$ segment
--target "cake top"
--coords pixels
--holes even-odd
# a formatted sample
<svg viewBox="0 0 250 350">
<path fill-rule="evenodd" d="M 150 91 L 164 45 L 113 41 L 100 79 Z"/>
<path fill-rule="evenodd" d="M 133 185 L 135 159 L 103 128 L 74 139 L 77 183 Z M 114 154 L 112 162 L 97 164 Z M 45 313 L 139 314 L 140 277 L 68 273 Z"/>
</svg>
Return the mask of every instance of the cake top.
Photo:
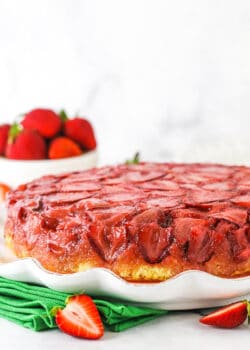
<svg viewBox="0 0 250 350">
<path fill-rule="evenodd" d="M 151 163 L 141 163 L 136 165 L 128 165 L 108 166 L 89 170 L 58 175 L 45 176 L 21 186 L 10 194 L 8 199 L 8 203 L 21 208 L 20 215 L 27 215 L 30 210 L 34 214 L 39 212 L 46 216 L 62 218 L 80 213 L 89 216 L 92 221 L 109 219 L 114 223 L 150 209 L 158 208 L 166 212 L 175 210 L 172 215 L 196 217 L 208 216 L 229 220 L 236 224 L 244 224 L 248 219 L 248 210 L 250 206 L 250 168 L 239 166 L 229 166 L 205 164 L 173 164 Z"/>
<path fill-rule="evenodd" d="M 134 165 L 107 166 L 79 172 L 75 172 L 53 176 L 46 176 L 21 186 L 8 196 L 8 218 L 18 223 L 16 232 L 21 232 L 21 227 L 27 234 L 27 244 L 33 247 L 38 234 L 49 232 L 51 239 L 59 245 L 67 247 L 67 251 L 74 251 L 76 245 L 86 234 L 91 244 L 105 261 L 112 262 L 131 241 L 139 242 L 144 259 L 150 263 L 160 262 L 168 253 L 168 249 L 175 241 L 190 261 L 204 263 L 210 259 L 217 244 L 225 236 L 229 243 L 228 248 L 239 261 L 248 259 L 250 252 L 249 244 L 250 238 L 249 221 L 250 195 L 250 168 L 239 166 L 229 166 L 206 164 L 141 163 Z"/>
<path fill-rule="evenodd" d="M 26 210 L 43 211 L 61 208 L 61 213 L 68 215 L 71 213 L 64 213 L 64 209 L 68 209 L 74 205 L 74 209 L 83 209 L 99 218 L 132 213 L 158 207 L 165 210 L 172 209 L 186 209 L 197 208 L 216 212 L 216 215 L 235 217 L 234 221 L 243 220 L 243 212 L 245 220 L 247 215 L 247 208 L 250 208 L 250 168 L 241 166 L 229 166 L 206 164 L 141 163 L 134 165 L 124 165 L 100 167 L 89 170 L 42 177 L 19 187 L 9 195 L 9 203 L 15 203 Z"/>
</svg>

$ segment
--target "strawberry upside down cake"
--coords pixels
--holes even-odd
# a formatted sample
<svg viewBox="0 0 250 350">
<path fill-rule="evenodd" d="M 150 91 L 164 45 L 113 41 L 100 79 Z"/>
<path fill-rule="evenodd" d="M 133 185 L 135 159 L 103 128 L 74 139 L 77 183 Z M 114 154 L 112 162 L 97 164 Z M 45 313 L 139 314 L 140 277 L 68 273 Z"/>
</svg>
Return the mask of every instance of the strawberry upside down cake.
<svg viewBox="0 0 250 350">
<path fill-rule="evenodd" d="M 212 274 L 228 278 L 250 274 L 250 168 L 241 166 L 229 166 L 205 164 L 177 164 L 141 163 L 136 165 L 122 165 L 105 167 L 53 176 L 46 176 L 26 184 L 11 192 L 8 198 L 8 216 L 5 228 L 5 237 L 8 245 L 18 257 L 34 257 L 48 270 L 63 273 L 69 273 L 86 270 L 95 267 L 106 267 L 128 281 L 163 281 L 181 272 L 192 269 L 205 271 Z"/>
</svg>

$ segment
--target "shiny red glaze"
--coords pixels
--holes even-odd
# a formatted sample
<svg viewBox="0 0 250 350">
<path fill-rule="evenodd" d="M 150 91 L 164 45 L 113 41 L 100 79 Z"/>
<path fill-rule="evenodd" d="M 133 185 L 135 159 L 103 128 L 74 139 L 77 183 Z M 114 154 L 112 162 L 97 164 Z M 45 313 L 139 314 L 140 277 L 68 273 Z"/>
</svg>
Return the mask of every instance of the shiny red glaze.
<svg viewBox="0 0 250 350">
<path fill-rule="evenodd" d="M 8 218 L 5 231 L 12 241 L 12 248 L 18 256 L 34 256 L 47 268 L 54 271 L 66 273 L 76 271 L 81 263 L 88 263 L 92 266 L 100 266 L 112 269 L 119 274 L 119 266 L 124 265 L 128 266 L 145 264 L 149 266 L 170 267 L 174 274 L 190 269 L 197 269 L 227 277 L 233 277 L 235 273 L 250 274 L 250 227 L 249 223 L 250 197 L 250 189 L 243 189 L 250 181 L 250 168 L 239 166 L 228 166 L 205 164 L 171 164 L 142 163 L 135 165 L 125 165 L 111 166 L 54 176 L 46 176 L 20 187 L 9 195 L 8 204 Z"/>
</svg>

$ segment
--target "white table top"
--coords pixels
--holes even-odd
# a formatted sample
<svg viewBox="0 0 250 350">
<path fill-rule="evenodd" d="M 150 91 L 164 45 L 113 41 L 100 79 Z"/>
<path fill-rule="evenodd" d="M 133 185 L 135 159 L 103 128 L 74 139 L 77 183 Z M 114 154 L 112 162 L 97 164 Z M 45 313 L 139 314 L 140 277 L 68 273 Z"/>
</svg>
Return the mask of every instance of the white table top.
<svg viewBox="0 0 250 350">
<path fill-rule="evenodd" d="M 58 330 L 52 330 L 40 332 L 34 332 L 11 323 L 0 318 L 0 345 L 2 349 L 9 349 L 14 350 L 23 349 L 27 350 L 54 349 L 68 349 L 72 350 L 81 349 L 87 350 L 92 349 L 113 349 L 117 350 L 138 349 L 150 350 L 155 349 L 166 349 L 170 350 L 187 349 L 217 350 L 226 349 L 242 349 L 246 347 L 250 338 L 250 328 L 245 324 L 236 329 L 231 330 L 219 329 L 203 325 L 198 322 L 200 316 L 192 312 L 178 312 L 153 321 L 121 333 L 116 333 L 106 332 L 102 339 L 95 341 L 90 341 L 71 337 L 62 333 Z"/>
</svg>

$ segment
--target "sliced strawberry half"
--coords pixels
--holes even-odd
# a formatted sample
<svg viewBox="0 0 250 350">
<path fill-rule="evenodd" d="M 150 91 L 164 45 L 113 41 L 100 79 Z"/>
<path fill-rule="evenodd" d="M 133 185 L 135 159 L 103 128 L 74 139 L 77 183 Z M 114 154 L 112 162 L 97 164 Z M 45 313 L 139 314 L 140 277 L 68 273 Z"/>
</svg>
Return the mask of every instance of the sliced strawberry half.
<svg viewBox="0 0 250 350">
<path fill-rule="evenodd" d="M 214 251 L 215 241 L 217 240 L 217 236 L 210 230 L 209 225 L 209 220 L 186 217 L 183 218 L 178 218 L 174 219 L 174 234 L 177 243 L 179 247 L 183 250 L 184 256 L 191 262 L 202 264 L 210 260 L 212 256 Z"/>
<path fill-rule="evenodd" d="M 61 331 L 70 335 L 77 337 L 91 339 L 98 339 L 103 336 L 104 332 L 104 327 L 97 309 L 93 301 L 90 296 L 84 295 L 78 295 L 69 298 L 66 307 L 57 311 L 55 319 L 58 326 Z"/>
<path fill-rule="evenodd" d="M 247 316 L 247 302 L 245 301 L 241 301 L 229 305 L 219 309 L 205 316 L 200 319 L 200 322 L 204 324 L 222 328 L 234 328 L 242 324 L 246 320 Z"/>
<path fill-rule="evenodd" d="M 152 208 L 145 211 L 135 216 L 131 222 L 129 226 L 129 232 L 131 236 L 138 243 L 139 249 L 142 255 L 147 262 L 152 264 L 156 263 L 160 263 L 169 253 L 169 248 L 173 242 L 173 238 L 172 229 L 170 225 L 172 221 L 172 216 L 167 212 L 165 212 L 157 208 Z"/>
<path fill-rule="evenodd" d="M 96 225 L 91 225 L 90 230 L 88 233 L 88 237 L 90 242 L 94 248 L 105 261 L 110 262 L 115 261 L 118 256 L 122 253 L 127 246 L 128 242 L 127 231 L 125 227 L 119 226 L 114 226 L 106 227 L 102 224 Z"/>
<path fill-rule="evenodd" d="M 237 230 L 232 231 L 227 234 L 227 238 L 228 238 L 231 248 L 231 250 L 236 261 L 241 262 L 248 259 L 249 258 L 250 248 L 248 234 L 247 227 L 243 226 Z"/>
</svg>

